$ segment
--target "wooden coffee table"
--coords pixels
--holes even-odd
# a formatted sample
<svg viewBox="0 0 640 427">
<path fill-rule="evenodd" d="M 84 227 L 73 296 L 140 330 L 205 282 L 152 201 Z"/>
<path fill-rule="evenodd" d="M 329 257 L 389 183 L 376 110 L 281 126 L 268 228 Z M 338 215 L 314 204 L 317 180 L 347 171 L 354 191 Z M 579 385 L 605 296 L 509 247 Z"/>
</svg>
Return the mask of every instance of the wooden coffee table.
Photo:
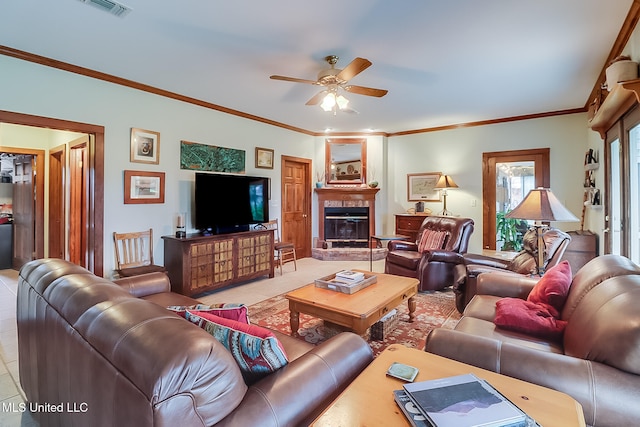
<svg viewBox="0 0 640 427">
<path fill-rule="evenodd" d="M 296 335 L 299 327 L 299 314 L 304 313 L 345 327 L 360 335 L 364 335 L 367 329 L 387 313 L 398 306 L 403 302 L 407 300 L 409 311 L 409 320 L 414 321 L 416 304 L 413 298 L 417 292 L 419 281 L 413 278 L 377 273 L 371 273 L 377 275 L 377 282 L 353 294 L 346 294 L 336 291 L 316 287 L 313 283 L 286 294 L 285 296 L 289 301 L 291 333 Z"/>
<path fill-rule="evenodd" d="M 568 395 L 554 390 L 502 375 L 416 349 L 409 348 L 398 344 L 393 344 L 385 349 L 337 398 L 312 424 L 317 427 L 348 425 L 365 426 L 409 426 L 410 424 L 395 402 L 392 391 L 402 389 L 403 382 L 394 378 L 386 376 L 386 371 L 393 362 L 400 362 L 419 368 L 419 373 L 415 381 L 422 381 L 469 373 L 473 374 L 487 381 L 522 410 L 544 427 L 559 427 L 586 426 L 581 405 Z"/>
</svg>

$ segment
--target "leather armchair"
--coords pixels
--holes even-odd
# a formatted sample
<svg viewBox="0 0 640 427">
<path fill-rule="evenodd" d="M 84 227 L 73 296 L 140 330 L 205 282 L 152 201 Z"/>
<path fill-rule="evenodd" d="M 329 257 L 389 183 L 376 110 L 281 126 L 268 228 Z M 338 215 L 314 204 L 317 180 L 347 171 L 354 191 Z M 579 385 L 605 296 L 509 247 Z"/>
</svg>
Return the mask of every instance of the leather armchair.
<svg viewBox="0 0 640 427">
<path fill-rule="evenodd" d="M 535 230 L 530 228 L 523 237 L 523 249 L 511 261 L 470 253 L 464 254 L 464 262 L 455 267 L 453 289 L 456 296 L 456 306 L 459 312 L 462 313 L 477 291 L 477 278 L 481 273 L 490 272 L 501 272 L 507 274 L 530 275 L 535 274 L 537 261 L 537 249 L 538 243 Z M 544 264 L 544 269 L 551 268 L 560 262 L 571 239 L 570 235 L 558 229 L 550 228 L 543 233 L 543 239 L 545 243 Z"/>
<path fill-rule="evenodd" d="M 464 264 L 463 254 L 467 251 L 470 237 L 474 229 L 474 223 L 473 219 L 444 216 L 426 216 L 417 234 L 419 240 L 424 230 L 428 229 L 438 231 L 443 231 L 447 233 L 443 250 L 428 250 L 422 253 L 418 253 L 418 242 L 400 241 L 391 241 L 388 245 L 388 251 L 385 263 L 385 273 L 417 278 L 420 282 L 419 291 L 441 290 L 453 284 L 455 265 Z"/>
</svg>

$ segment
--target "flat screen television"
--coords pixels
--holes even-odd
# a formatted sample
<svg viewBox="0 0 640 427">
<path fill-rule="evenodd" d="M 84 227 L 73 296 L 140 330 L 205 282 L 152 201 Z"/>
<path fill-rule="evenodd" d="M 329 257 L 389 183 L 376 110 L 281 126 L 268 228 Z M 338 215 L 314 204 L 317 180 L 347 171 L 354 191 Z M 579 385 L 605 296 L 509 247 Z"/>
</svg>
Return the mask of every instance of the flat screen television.
<svg viewBox="0 0 640 427">
<path fill-rule="evenodd" d="M 248 230 L 250 225 L 269 221 L 269 206 L 268 199 L 269 183 L 268 178 L 261 177 L 215 174 L 198 172 L 195 176 L 195 228 L 206 234 L 221 234 Z"/>
</svg>

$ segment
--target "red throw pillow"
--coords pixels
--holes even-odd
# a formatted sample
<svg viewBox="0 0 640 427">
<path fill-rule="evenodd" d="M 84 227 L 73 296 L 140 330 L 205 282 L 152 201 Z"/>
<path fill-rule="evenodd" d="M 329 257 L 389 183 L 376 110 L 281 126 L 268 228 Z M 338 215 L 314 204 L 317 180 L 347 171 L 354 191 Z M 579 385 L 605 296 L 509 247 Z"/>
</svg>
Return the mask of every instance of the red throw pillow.
<svg viewBox="0 0 640 427">
<path fill-rule="evenodd" d="M 199 304 L 188 306 L 168 306 L 167 309 L 175 312 L 182 317 L 185 317 L 185 312 L 188 310 L 192 310 L 205 311 L 220 317 L 241 322 L 246 324 L 250 323 L 248 316 L 248 309 L 244 304 L 232 303 L 220 303 L 211 305 Z"/>
<path fill-rule="evenodd" d="M 496 312 L 494 320 L 495 325 L 506 329 L 546 338 L 559 339 L 562 335 L 566 326 L 567 322 L 555 318 L 549 311 L 545 305 L 541 305 L 517 298 L 502 298 L 496 302 Z"/>
<path fill-rule="evenodd" d="M 418 252 L 422 253 L 429 250 L 438 250 L 443 248 L 445 243 L 446 238 L 448 234 L 447 232 L 432 230 L 428 229 L 424 229 L 419 242 L 418 247 Z"/>
<path fill-rule="evenodd" d="M 557 318 L 563 307 L 567 297 L 572 278 L 571 268 L 567 260 L 565 260 L 546 271 L 543 276 L 534 287 L 528 296 L 527 301 L 533 303 L 546 305 L 553 316 Z"/>
</svg>

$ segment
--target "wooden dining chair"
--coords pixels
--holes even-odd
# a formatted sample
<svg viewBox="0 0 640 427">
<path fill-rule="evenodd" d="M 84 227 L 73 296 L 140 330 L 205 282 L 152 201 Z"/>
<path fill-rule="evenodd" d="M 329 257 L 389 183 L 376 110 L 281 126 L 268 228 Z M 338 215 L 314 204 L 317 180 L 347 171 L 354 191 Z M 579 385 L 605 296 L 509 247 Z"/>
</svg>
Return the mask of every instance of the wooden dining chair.
<svg viewBox="0 0 640 427">
<path fill-rule="evenodd" d="M 281 241 L 278 218 L 262 224 L 265 228 L 274 230 L 274 245 L 275 255 L 274 260 L 279 268 L 282 276 L 283 272 L 283 264 L 290 262 L 294 262 L 294 271 L 297 271 L 297 262 L 295 247 L 294 243 Z"/>
<path fill-rule="evenodd" d="M 153 264 L 153 234 L 152 229 L 138 232 L 113 233 L 115 247 L 116 263 L 116 271 L 120 277 L 128 277 L 153 272 L 166 272 L 165 267 Z"/>
</svg>

